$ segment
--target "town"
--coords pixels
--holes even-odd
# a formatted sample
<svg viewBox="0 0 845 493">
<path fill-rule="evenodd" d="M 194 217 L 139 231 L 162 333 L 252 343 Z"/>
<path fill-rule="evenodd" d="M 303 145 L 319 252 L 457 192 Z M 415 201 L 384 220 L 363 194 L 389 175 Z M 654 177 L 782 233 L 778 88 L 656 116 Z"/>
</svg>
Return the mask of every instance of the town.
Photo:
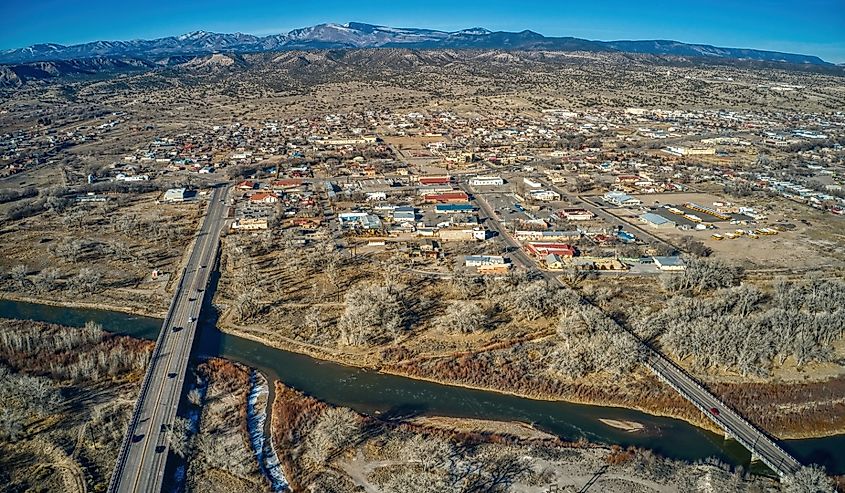
<svg viewBox="0 0 845 493">
<path fill-rule="evenodd" d="M 842 458 L 845 314 L 845 107 L 841 67 L 587 50 L 330 48 L 175 54 L 136 66 L 59 75 L 0 88 L 0 400 L 10 403 L 0 416 L 0 480 L 20 491 L 283 491 L 411 493 L 422 491 L 611 491 L 822 491 L 845 484 Z M 316 26 L 337 31 L 405 32 L 353 24 Z M 193 32 L 171 43 L 213 35 Z"/>
</svg>

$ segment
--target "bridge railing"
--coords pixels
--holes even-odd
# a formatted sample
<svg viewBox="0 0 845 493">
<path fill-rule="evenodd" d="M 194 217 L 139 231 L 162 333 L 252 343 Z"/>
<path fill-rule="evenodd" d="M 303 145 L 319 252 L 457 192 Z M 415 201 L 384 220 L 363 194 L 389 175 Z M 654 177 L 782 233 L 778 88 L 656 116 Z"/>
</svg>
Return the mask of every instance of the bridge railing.
<svg viewBox="0 0 845 493">
<path fill-rule="evenodd" d="M 142 404 L 149 387 L 152 373 L 163 345 L 163 341 L 166 336 L 167 328 L 172 318 L 174 309 L 181 293 L 185 279 L 186 269 L 184 267 L 181 273 L 179 282 L 173 296 L 150 358 L 150 362 L 147 367 L 140 391 L 133 407 L 130 423 L 124 436 L 111 479 L 109 483 L 108 492 L 115 493 L 119 483 L 131 445 L 131 441 L 139 418 L 140 408 Z"/>
<path fill-rule="evenodd" d="M 727 433 L 732 433 L 733 437 L 752 453 L 757 453 L 764 462 L 777 473 L 782 476 L 789 473 L 793 473 L 800 464 L 797 460 L 784 450 L 769 436 L 762 430 L 748 421 L 737 411 L 725 403 L 714 394 L 704 387 L 684 370 L 651 348 L 648 348 L 650 355 L 673 369 L 694 386 L 714 399 L 720 406 L 733 414 L 743 425 L 752 430 L 770 446 L 782 454 L 781 459 L 778 464 L 774 464 L 763 455 L 758 453 L 755 443 L 748 443 L 739 434 L 728 429 L 728 425 L 720 423 L 717 419 L 710 419 L 723 428 Z M 709 417 L 710 410 L 701 405 L 690 395 L 667 378 L 662 370 L 647 360 L 647 366 L 665 382 L 702 412 Z M 790 464 L 784 464 L 784 460 L 788 460 Z"/>
</svg>

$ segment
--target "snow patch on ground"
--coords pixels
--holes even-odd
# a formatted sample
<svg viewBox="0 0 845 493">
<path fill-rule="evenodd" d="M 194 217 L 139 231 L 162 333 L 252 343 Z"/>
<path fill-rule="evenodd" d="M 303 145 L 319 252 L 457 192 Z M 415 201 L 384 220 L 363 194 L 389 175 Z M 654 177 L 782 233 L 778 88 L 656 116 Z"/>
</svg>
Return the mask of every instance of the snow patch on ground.
<svg viewBox="0 0 845 493">
<path fill-rule="evenodd" d="M 264 428 L 267 417 L 267 410 L 273 404 L 268 401 L 269 389 L 266 378 L 260 373 L 253 370 L 250 376 L 250 392 L 248 396 L 247 414 L 248 430 L 253 451 L 259 466 L 270 482 L 272 491 L 277 492 L 285 491 L 288 487 L 288 483 L 284 475 L 272 442 L 265 437 Z"/>
</svg>

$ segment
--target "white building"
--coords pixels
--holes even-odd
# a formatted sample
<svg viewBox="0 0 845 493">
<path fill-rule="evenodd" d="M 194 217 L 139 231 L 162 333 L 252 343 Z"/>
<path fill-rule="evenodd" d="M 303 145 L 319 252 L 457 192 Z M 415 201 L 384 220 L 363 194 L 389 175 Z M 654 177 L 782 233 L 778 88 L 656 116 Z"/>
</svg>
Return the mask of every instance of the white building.
<svg viewBox="0 0 845 493">
<path fill-rule="evenodd" d="M 166 190 L 162 199 L 166 202 L 184 202 L 186 199 L 186 188 L 173 188 Z"/>
<path fill-rule="evenodd" d="M 630 206 L 641 205 L 641 201 L 623 192 L 615 191 L 611 191 L 603 194 L 603 199 L 607 202 L 621 207 L 624 206 Z"/>
<path fill-rule="evenodd" d="M 468 181 L 471 186 L 501 186 L 504 184 L 504 180 L 498 176 L 475 176 Z"/>
<path fill-rule="evenodd" d="M 474 267 L 496 265 L 503 265 L 506 263 L 504 257 L 500 256 L 476 255 L 465 256 L 465 265 L 469 267 Z"/>
<path fill-rule="evenodd" d="M 528 193 L 533 199 L 541 201 L 556 201 L 561 199 L 560 194 L 554 191 L 550 190 L 532 190 Z"/>
</svg>

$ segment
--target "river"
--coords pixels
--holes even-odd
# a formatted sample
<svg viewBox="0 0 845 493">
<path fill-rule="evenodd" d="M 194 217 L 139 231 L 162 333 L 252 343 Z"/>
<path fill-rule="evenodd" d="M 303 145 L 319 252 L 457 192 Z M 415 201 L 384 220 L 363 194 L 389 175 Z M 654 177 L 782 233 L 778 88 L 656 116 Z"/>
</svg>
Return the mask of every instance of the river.
<svg viewBox="0 0 845 493">
<path fill-rule="evenodd" d="M 712 457 L 737 465 L 749 466 L 750 453 L 735 442 L 676 419 L 655 416 L 628 409 L 537 400 L 422 381 L 345 366 L 274 348 L 220 332 L 211 319 L 202 321 L 194 353 L 199 357 L 217 356 L 236 361 L 261 371 L 271 381 L 280 380 L 289 386 L 332 404 L 345 406 L 367 414 L 378 414 L 382 417 L 420 415 L 462 417 L 531 423 L 538 428 L 572 441 L 584 438 L 590 441 L 607 444 L 633 445 L 651 449 L 664 456 L 691 461 Z M 0 317 L 41 321 L 71 326 L 81 326 L 90 320 L 98 323 L 110 332 L 155 340 L 160 328 L 161 320 L 116 312 L 68 308 L 4 300 L 0 300 Z M 845 434 L 832 437 L 784 441 L 784 447 L 803 462 L 823 464 L 832 474 L 845 474 Z M 630 433 L 600 423 L 599 418 L 635 421 L 646 425 L 642 432 Z"/>
</svg>

